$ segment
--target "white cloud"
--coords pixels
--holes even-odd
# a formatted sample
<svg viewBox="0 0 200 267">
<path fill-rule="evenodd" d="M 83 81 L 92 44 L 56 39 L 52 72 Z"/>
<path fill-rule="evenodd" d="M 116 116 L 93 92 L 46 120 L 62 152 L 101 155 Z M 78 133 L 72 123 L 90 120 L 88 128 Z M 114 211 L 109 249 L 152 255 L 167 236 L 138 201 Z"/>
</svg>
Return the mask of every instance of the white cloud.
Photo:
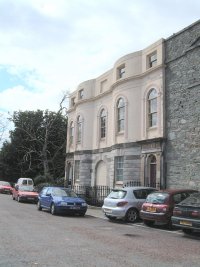
<svg viewBox="0 0 200 267">
<path fill-rule="evenodd" d="M 200 2 L 196 0 L 187 1 L 173 0 L 164 1 L 150 0 L 128 0 L 124 1 L 114 0 L 101 0 L 97 1 L 87 0 L 17 0 L 0 0 L 0 65 L 10 70 L 11 74 L 24 80 L 24 84 L 18 84 L 14 87 L 5 87 L 0 94 L 0 108 L 6 110 L 46 109 L 53 110 L 57 109 L 59 101 L 62 97 L 62 92 L 66 90 L 75 90 L 79 83 L 96 77 L 109 70 L 120 57 L 126 54 L 142 49 L 161 38 L 165 38 L 187 26 L 199 18 Z"/>
</svg>

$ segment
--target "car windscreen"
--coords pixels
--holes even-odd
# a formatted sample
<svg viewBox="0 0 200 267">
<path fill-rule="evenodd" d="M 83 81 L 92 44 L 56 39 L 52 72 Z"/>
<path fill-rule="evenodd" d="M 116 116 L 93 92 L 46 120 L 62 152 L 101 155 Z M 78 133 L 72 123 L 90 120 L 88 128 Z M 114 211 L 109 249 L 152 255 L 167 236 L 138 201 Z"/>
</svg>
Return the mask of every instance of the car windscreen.
<svg viewBox="0 0 200 267">
<path fill-rule="evenodd" d="M 108 196 L 108 198 L 117 199 L 122 199 L 126 196 L 127 192 L 128 191 L 122 190 L 115 190 L 111 191 L 111 192 Z"/>
<path fill-rule="evenodd" d="M 17 190 L 22 191 L 30 192 L 34 191 L 33 187 L 23 186 L 19 186 L 19 189 Z"/>
<path fill-rule="evenodd" d="M 53 194 L 54 196 L 65 197 L 78 197 L 74 191 L 66 189 L 57 188 L 53 190 Z"/>
<path fill-rule="evenodd" d="M 153 193 L 147 196 L 146 202 L 148 203 L 157 204 L 164 204 L 166 199 L 168 198 L 169 194 L 167 193 L 160 193 L 156 192 L 158 193 Z"/>
<path fill-rule="evenodd" d="M 8 182 L 0 181 L 0 185 L 6 186 L 10 186 L 10 183 Z"/>
<path fill-rule="evenodd" d="M 186 205 L 190 206 L 190 205 L 198 207 L 200 207 L 200 193 L 195 193 L 191 195 L 180 203 L 178 204 L 182 205 Z"/>
</svg>

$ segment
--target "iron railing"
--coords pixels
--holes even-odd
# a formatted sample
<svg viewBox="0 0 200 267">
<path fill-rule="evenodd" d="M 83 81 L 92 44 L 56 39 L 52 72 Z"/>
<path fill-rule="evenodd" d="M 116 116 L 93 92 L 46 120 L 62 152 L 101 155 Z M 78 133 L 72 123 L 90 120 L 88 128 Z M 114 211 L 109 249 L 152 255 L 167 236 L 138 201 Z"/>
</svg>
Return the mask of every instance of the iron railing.
<svg viewBox="0 0 200 267">
<path fill-rule="evenodd" d="M 100 207 L 103 205 L 104 198 L 106 198 L 109 194 L 113 188 L 106 186 L 94 186 L 76 185 L 72 185 L 71 187 L 76 194 L 84 199 L 87 203 L 89 205 Z M 142 183 L 139 181 L 128 181 L 130 182 L 125 182 L 123 186 L 122 187 L 144 186 L 149 187 L 153 187 L 159 189 L 160 189 L 160 183 L 150 184 L 146 183 Z"/>
<path fill-rule="evenodd" d="M 104 198 L 106 198 L 109 194 L 111 191 L 113 189 L 107 186 L 89 186 L 73 185 L 71 187 L 76 194 L 81 197 L 84 198 L 88 205 L 96 206 L 99 207 L 103 205 Z"/>
</svg>

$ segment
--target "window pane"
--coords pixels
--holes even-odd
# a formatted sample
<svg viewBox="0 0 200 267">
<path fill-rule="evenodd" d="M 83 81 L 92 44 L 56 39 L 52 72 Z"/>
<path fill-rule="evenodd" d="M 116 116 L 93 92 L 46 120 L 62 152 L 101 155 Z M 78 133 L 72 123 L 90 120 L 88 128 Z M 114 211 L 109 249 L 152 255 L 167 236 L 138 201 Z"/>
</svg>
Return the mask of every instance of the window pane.
<svg viewBox="0 0 200 267">
<path fill-rule="evenodd" d="M 106 114 L 105 110 L 102 110 L 101 114 L 100 123 L 100 136 L 101 138 L 105 138 L 106 132 Z"/>
<path fill-rule="evenodd" d="M 149 94 L 148 101 L 149 99 L 148 103 L 149 117 L 149 127 L 156 126 L 157 124 L 157 91 L 154 89 L 152 89 Z"/>
<path fill-rule="evenodd" d="M 82 128 L 82 124 L 80 116 L 78 116 L 77 121 L 77 142 L 80 143 L 81 142 Z"/>
<path fill-rule="evenodd" d="M 118 181 L 123 181 L 123 172 L 124 160 L 123 156 L 118 156 L 120 157 L 115 157 L 115 180 Z"/>
<path fill-rule="evenodd" d="M 121 97 L 118 102 L 118 106 L 117 104 L 118 110 L 118 132 L 123 131 L 124 129 L 124 124 L 125 112 L 125 108 L 124 101 Z"/>
<path fill-rule="evenodd" d="M 76 161 L 75 162 L 75 171 L 74 175 L 75 181 L 78 180 L 79 180 L 80 176 L 79 178 L 80 174 L 80 161 L 78 160 Z"/>
<path fill-rule="evenodd" d="M 154 89 L 152 89 L 149 94 L 148 100 L 149 99 L 150 100 L 157 97 L 157 91 Z"/>
<path fill-rule="evenodd" d="M 156 98 L 150 101 L 150 113 L 156 112 L 157 110 L 157 99 Z"/>
<path fill-rule="evenodd" d="M 157 113 L 153 113 L 152 116 L 152 125 L 150 126 L 156 126 L 157 124 Z"/>
</svg>

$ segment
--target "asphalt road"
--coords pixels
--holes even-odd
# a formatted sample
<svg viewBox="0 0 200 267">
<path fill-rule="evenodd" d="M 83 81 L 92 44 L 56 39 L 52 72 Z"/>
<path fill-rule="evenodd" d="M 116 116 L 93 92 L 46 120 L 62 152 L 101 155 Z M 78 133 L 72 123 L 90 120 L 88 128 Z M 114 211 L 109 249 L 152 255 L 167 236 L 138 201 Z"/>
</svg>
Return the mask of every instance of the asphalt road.
<svg viewBox="0 0 200 267">
<path fill-rule="evenodd" d="M 160 228 L 151 228 L 145 227 L 141 224 L 127 224 L 120 222 L 114 223 L 102 218 L 97 218 L 87 215 L 84 218 L 76 216 L 52 216 L 48 211 L 38 211 L 35 204 L 18 203 L 12 200 L 11 196 L 7 195 L 0 195 L 0 267 L 31 267 L 35 266 L 44 267 L 77 267 L 116 267 L 120 266 L 141 267 L 186 267 L 191 266 L 196 267 L 200 267 L 200 235 L 186 236 L 180 231 L 167 231 Z"/>
</svg>

